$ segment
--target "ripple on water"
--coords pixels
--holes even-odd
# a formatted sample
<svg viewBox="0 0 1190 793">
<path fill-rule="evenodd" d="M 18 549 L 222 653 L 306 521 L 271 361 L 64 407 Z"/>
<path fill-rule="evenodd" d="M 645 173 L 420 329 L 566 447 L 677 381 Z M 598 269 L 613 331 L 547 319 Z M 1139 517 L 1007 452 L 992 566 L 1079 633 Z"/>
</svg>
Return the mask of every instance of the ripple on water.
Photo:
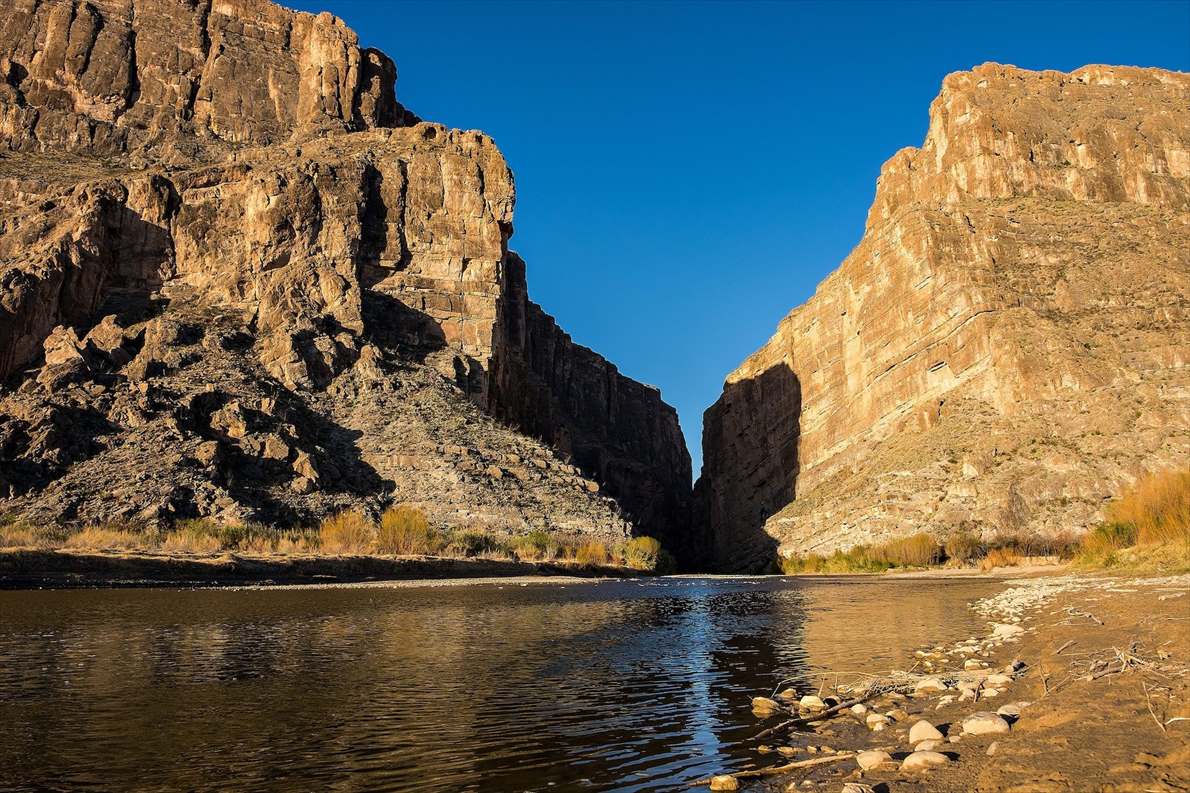
<svg viewBox="0 0 1190 793">
<path fill-rule="evenodd" d="M 593 790 L 668 790 L 699 775 L 754 763 L 745 740 L 756 731 L 748 700 L 785 677 L 809 682 L 822 669 L 884 669 L 902 664 L 920 645 L 967 634 L 982 622 L 965 604 L 993 590 L 988 582 L 804 581 L 772 578 L 593 582 L 569 586 L 166 591 L 0 592 L 0 788 L 70 787 L 217 790 L 234 780 L 236 789 L 310 789 L 351 782 L 354 787 L 391 791 L 544 790 L 554 784 Z"/>
</svg>

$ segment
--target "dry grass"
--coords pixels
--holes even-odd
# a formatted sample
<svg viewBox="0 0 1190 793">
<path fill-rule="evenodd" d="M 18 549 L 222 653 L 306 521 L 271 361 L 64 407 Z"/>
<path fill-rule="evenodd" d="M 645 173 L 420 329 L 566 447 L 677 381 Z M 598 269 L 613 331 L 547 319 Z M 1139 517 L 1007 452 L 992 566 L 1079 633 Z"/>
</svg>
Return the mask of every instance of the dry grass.
<svg viewBox="0 0 1190 793">
<path fill-rule="evenodd" d="M 436 532 L 429 525 L 424 512 L 414 507 L 400 504 L 385 511 L 376 530 L 376 549 L 382 553 L 396 555 L 423 555 L 435 553 L 439 549 L 440 543 Z"/>
<path fill-rule="evenodd" d="M 611 556 L 605 544 L 601 542 L 585 542 L 577 547 L 575 551 L 575 561 L 582 565 L 608 565 L 611 561 Z"/>
<path fill-rule="evenodd" d="M 371 523 L 362 513 L 352 510 L 345 510 L 325 519 L 320 523 L 319 530 L 320 546 L 323 551 L 335 554 L 364 554 L 371 550 L 374 537 L 374 529 Z"/>
<path fill-rule="evenodd" d="M 905 567 L 909 566 L 922 567 L 940 563 L 942 559 L 942 548 L 932 536 L 923 532 L 911 536 L 894 540 L 876 548 L 876 557 L 893 566 Z"/>
<path fill-rule="evenodd" d="M 97 526 L 89 526 L 67 537 L 62 546 L 70 549 L 136 551 L 149 549 L 153 545 L 144 534 L 113 527 Z"/>
<path fill-rule="evenodd" d="M 180 529 L 169 533 L 165 536 L 160 546 L 162 551 L 174 553 L 208 554 L 217 552 L 221 550 L 222 544 L 217 536 L 199 531 Z"/>
<path fill-rule="evenodd" d="M 0 548 L 37 547 L 43 544 L 34 529 L 24 524 L 14 523 L 10 524 L 0 525 Z"/>
<path fill-rule="evenodd" d="M 1008 567 L 1017 566 L 1020 562 L 1022 558 L 1020 554 L 1015 547 L 1009 546 L 990 549 L 987 554 L 982 560 L 980 564 L 980 569 L 984 571 L 988 571 L 998 567 Z"/>
<path fill-rule="evenodd" d="M 979 536 L 971 532 L 963 531 L 950 536 L 945 543 L 944 548 L 947 559 L 957 562 L 968 563 L 980 557 L 984 551 L 983 544 Z"/>
</svg>

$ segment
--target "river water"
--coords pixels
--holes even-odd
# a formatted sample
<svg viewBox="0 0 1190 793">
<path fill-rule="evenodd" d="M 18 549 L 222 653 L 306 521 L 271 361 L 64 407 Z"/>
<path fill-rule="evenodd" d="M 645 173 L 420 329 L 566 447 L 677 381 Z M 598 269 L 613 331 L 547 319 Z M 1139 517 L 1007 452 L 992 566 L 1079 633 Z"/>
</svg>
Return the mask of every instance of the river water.
<svg viewBox="0 0 1190 793">
<path fill-rule="evenodd" d="M 843 579 L 673 579 L 555 584 L 223 590 L 116 590 L 0 592 L 0 790 L 368 790 L 421 791 L 672 790 L 701 775 L 757 762 L 747 739 L 759 729 L 748 701 L 788 677 L 813 686 L 816 673 L 906 668 L 916 647 L 971 634 L 981 623 L 966 602 L 992 592 L 995 585 L 978 581 Z"/>
</svg>

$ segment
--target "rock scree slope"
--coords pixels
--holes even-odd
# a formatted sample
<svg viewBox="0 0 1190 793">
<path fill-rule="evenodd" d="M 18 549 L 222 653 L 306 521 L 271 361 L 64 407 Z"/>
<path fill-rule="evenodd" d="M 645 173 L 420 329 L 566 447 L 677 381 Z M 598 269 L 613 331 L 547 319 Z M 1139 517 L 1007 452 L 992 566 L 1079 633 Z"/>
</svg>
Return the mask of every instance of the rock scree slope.
<svg viewBox="0 0 1190 793">
<path fill-rule="evenodd" d="M 948 76 L 932 106 L 924 145 L 899 151 L 883 167 L 861 242 L 809 300 L 782 320 L 774 336 L 727 377 L 722 396 L 704 415 L 704 468 L 695 489 L 695 520 L 710 537 L 712 562 L 724 570 L 756 570 L 771 566 L 775 553 L 826 552 L 927 530 L 941 538 L 955 531 L 1049 533 L 1084 529 L 1101 518 L 1104 502 L 1139 473 L 1190 461 L 1190 75 L 1156 69 L 1090 66 L 1066 73 L 987 64 Z"/>
<path fill-rule="evenodd" d="M 438 526 L 521 532 L 539 528 L 618 538 L 631 533 L 653 535 L 682 557 L 689 517 L 690 464 L 675 413 L 655 389 L 622 376 L 612 363 L 573 342 L 527 294 L 524 263 L 509 249 L 515 196 L 512 173 L 490 137 L 421 121 L 397 102 L 395 65 L 331 15 L 293 12 L 264 0 L 90 0 L 0 0 L 0 512 L 45 524 L 125 520 L 159 523 L 189 517 L 296 525 L 348 507 L 377 511 L 394 502 L 417 504 Z"/>
</svg>

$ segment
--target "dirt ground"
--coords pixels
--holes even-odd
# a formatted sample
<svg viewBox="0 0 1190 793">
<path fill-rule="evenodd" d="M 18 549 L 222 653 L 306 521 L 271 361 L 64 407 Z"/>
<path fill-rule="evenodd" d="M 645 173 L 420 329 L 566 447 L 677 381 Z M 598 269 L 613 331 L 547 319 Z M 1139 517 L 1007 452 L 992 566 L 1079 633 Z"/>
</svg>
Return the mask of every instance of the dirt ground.
<svg viewBox="0 0 1190 793">
<path fill-rule="evenodd" d="M 989 637 L 962 637 L 952 646 L 922 649 L 932 669 L 919 657 L 912 673 L 958 674 L 966 660 L 985 663 L 996 673 L 1016 661 L 1026 665 L 992 697 L 981 687 L 977 701 L 939 703 L 956 690 L 871 700 L 870 712 L 896 715 L 883 731 L 872 732 L 861 717 L 846 712 L 809 730 L 766 738 L 775 765 L 873 749 L 887 750 L 894 762 L 861 773 L 854 757 L 755 781 L 740 778 L 741 791 L 814 790 L 843 791 L 845 783 L 868 785 L 876 793 L 907 791 L 1039 793 L 1054 791 L 1150 792 L 1190 790 L 1190 577 L 1140 578 L 1077 575 L 1009 582 L 1007 593 L 974 605 L 989 618 Z M 945 764 L 917 774 L 901 770 L 899 762 L 913 750 L 907 739 L 910 727 L 920 719 L 927 719 L 947 737 L 937 749 L 949 759 Z M 1023 706 L 1008 735 L 962 736 L 961 720 L 975 711 L 994 711 L 1010 703 Z M 1015 625 L 1025 630 L 1007 639 L 991 639 L 992 625 Z"/>
</svg>

